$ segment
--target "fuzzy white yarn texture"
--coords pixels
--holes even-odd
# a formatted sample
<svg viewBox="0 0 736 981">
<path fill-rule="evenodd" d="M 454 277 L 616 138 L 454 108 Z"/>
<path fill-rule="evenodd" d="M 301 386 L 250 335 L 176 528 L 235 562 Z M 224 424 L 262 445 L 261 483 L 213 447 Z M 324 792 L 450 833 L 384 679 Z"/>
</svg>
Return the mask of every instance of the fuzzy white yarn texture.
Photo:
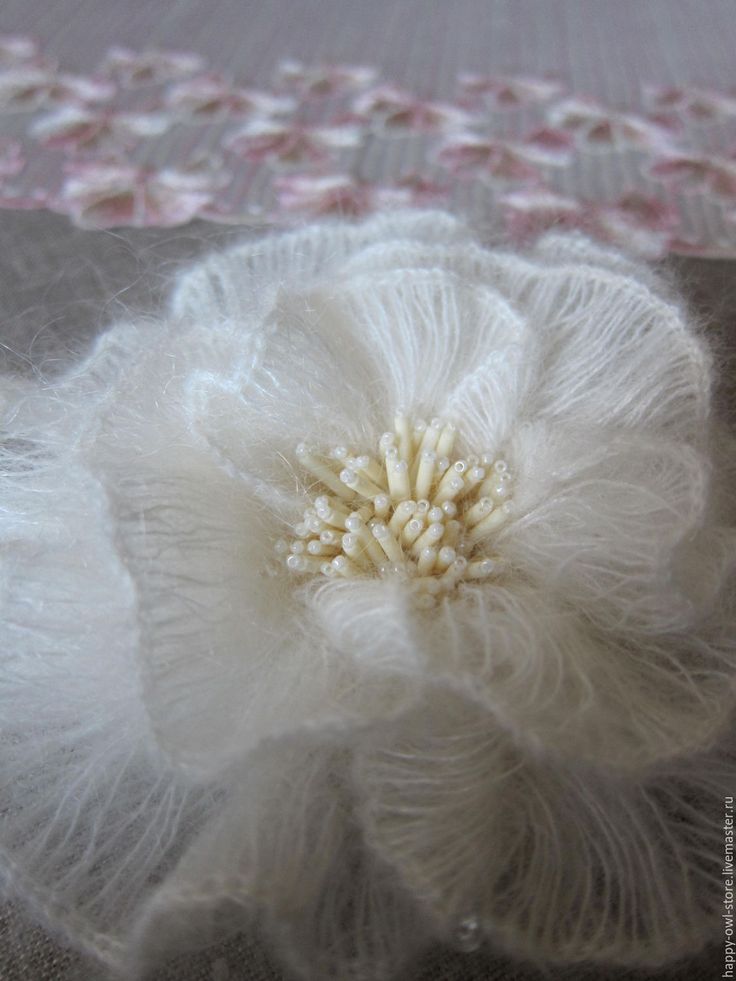
<svg viewBox="0 0 736 981">
<path fill-rule="evenodd" d="M 7 895 L 61 936 L 122 977 L 139 978 L 168 956 L 243 929 L 260 929 L 296 978 L 389 981 L 428 943 L 491 944 L 534 961 L 658 965 L 697 950 L 721 931 L 724 798 L 736 787 L 733 452 L 711 408 L 712 357 L 681 304 L 652 271 L 578 237 L 547 235 L 526 255 L 488 249 L 448 214 L 413 212 L 324 225 L 245 243 L 180 273 L 161 317 L 116 325 L 100 337 L 86 360 L 61 378 L 4 381 L 0 539 L 0 880 Z"/>
</svg>

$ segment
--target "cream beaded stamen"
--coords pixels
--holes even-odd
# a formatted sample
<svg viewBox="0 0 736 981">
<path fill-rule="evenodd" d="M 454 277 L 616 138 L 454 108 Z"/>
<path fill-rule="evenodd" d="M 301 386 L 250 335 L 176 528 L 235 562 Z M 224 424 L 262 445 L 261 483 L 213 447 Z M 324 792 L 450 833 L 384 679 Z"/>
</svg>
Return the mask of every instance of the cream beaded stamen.
<svg viewBox="0 0 736 981">
<path fill-rule="evenodd" d="M 402 411 L 395 416 L 394 431 L 384 433 L 379 440 L 377 456 L 353 455 L 349 449 L 339 445 L 325 454 L 303 443 L 296 447 L 297 460 L 325 489 L 304 512 L 303 520 L 294 526 L 295 539 L 277 541 L 276 552 L 293 574 L 319 574 L 330 578 L 397 575 L 411 580 L 417 591 L 429 597 L 451 590 L 461 581 L 487 579 L 498 572 L 498 560 L 485 552 L 495 532 L 507 521 L 512 511 L 511 491 L 512 479 L 507 463 L 489 453 L 453 460 L 456 426 L 440 419 L 411 421 Z"/>
</svg>

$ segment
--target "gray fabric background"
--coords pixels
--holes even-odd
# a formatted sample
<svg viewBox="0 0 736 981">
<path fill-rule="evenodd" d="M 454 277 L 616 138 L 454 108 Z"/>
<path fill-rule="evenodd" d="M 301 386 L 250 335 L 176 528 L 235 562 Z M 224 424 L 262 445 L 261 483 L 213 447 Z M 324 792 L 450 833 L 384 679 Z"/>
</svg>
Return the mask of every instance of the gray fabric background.
<svg viewBox="0 0 736 981">
<path fill-rule="evenodd" d="M 207 57 L 219 70 L 265 85 L 279 59 L 290 57 L 312 62 L 372 64 L 382 69 L 384 75 L 426 97 L 448 95 L 447 84 L 459 71 L 563 75 L 572 88 L 613 104 L 636 100 L 642 81 L 670 85 L 687 83 L 729 90 L 735 84 L 733 56 L 736 33 L 733 0 L 614 0 L 344 0 L 208 0 L 156 0 L 4 0 L 0 9 L 0 33 L 31 33 L 71 71 L 90 71 L 109 44 L 126 45 L 138 50 L 153 47 L 194 51 Z"/>
<path fill-rule="evenodd" d="M 219 60 L 223 68 L 246 67 L 248 78 L 267 78 L 278 57 L 301 57 L 308 61 L 368 61 L 386 68 L 398 81 L 434 95 L 443 77 L 460 68 L 479 70 L 553 70 L 561 64 L 589 91 L 599 88 L 601 97 L 622 98 L 643 72 L 666 84 L 680 80 L 684 71 L 694 82 L 732 82 L 736 11 L 733 0 L 699 3 L 581 0 L 492 2 L 481 0 L 380 0 L 280 0 L 276 3 L 217 0 L 206 5 L 189 0 L 155 4 L 147 0 L 4 0 L 0 13 L 0 32 L 36 33 L 71 68 L 87 70 L 109 43 L 192 49 Z M 0 212 L 0 366 L 21 372 L 54 372 L 80 355 L 97 332 L 122 315 L 156 309 L 176 268 L 200 253 L 243 236 L 241 230 L 197 222 L 181 229 L 92 232 L 73 228 L 65 218 L 43 212 Z M 681 981 L 710 981 L 723 973 L 723 946 L 718 942 L 693 962 L 657 974 L 586 970 L 546 972 L 514 963 L 493 950 L 467 956 L 441 949 L 424 958 L 404 981 L 543 981 L 595 981 L 658 977 Z M 14 981 L 103 981 L 98 971 L 27 922 L 18 910 L 7 906 L 0 913 L 0 980 Z M 730 370 L 734 353 L 735 263 L 677 259 L 667 265 L 719 343 L 726 381 L 720 396 L 724 412 L 736 413 Z M 171 964 L 155 981 L 280 981 L 282 976 L 255 940 L 238 936 L 221 948 Z"/>
</svg>

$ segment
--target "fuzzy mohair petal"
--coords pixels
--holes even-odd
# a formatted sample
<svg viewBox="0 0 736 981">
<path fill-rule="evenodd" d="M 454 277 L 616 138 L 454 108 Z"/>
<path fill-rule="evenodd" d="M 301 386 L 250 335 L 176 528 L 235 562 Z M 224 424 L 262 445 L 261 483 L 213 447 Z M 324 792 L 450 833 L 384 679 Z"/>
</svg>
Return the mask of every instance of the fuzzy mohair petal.
<svg viewBox="0 0 736 981">
<path fill-rule="evenodd" d="M 733 673 L 736 642 L 722 627 L 725 597 L 713 617 L 704 619 L 699 629 L 631 638 L 623 631 L 601 629 L 545 591 L 525 583 L 466 586 L 459 597 L 443 599 L 433 611 L 416 610 L 409 587 L 378 580 L 373 583 L 350 581 L 324 584 L 315 591 L 310 600 L 330 641 L 362 665 L 367 675 L 394 676 L 397 684 L 410 678 L 417 689 L 438 681 L 485 708 L 501 727 L 532 752 L 565 759 L 598 762 L 629 771 L 707 745 L 726 728 L 734 703 Z"/>
<path fill-rule="evenodd" d="M 562 424 L 618 426 L 665 433 L 691 442 L 699 437 L 709 408 L 709 357 L 689 332 L 681 310 L 635 281 L 601 269 L 587 274 L 584 266 L 568 265 L 548 269 L 540 276 L 519 277 L 512 291 L 524 289 L 523 311 L 539 327 L 541 340 L 539 385 L 528 408 L 529 415 Z"/>
<path fill-rule="evenodd" d="M 262 336 L 251 364 L 222 378 L 200 375 L 190 395 L 195 429 L 235 472 L 261 476 L 268 483 L 263 493 L 281 499 L 290 477 L 282 462 L 292 456 L 295 443 L 306 437 L 326 447 L 350 441 L 355 445 L 373 447 L 396 410 L 409 404 L 428 414 L 442 411 L 475 436 L 475 450 L 499 447 L 508 438 L 527 387 L 533 339 L 517 314 L 498 293 L 437 270 L 413 270 L 355 277 L 293 294 L 282 288 L 270 313 L 274 323 Z M 257 460 L 252 447 L 268 447 Z"/>
<path fill-rule="evenodd" d="M 577 263 L 618 273 L 637 281 L 653 292 L 666 296 L 670 291 L 661 274 L 661 270 L 656 271 L 643 263 L 594 241 L 577 231 L 558 232 L 551 230 L 538 239 L 531 251 L 532 255 L 547 264 L 568 266 Z"/>
<path fill-rule="evenodd" d="M 400 407 L 410 408 L 418 415 L 454 408 L 458 388 L 474 381 L 474 373 L 487 375 L 499 370 L 510 379 L 508 390 L 482 391 L 487 426 L 475 437 L 486 445 L 500 445 L 512 418 L 524 337 L 523 323 L 502 296 L 487 288 L 467 283 L 443 270 L 401 270 L 379 274 L 356 275 L 308 297 L 308 305 L 315 310 L 315 327 L 320 334 L 330 332 L 333 342 L 348 345 L 342 356 L 349 367 L 355 360 L 364 371 L 365 394 L 371 399 L 385 429 L 385 422 Z"/>
<path fill-rule="evenodd" d="M 9 894 L 64 937 L 125 977 L 141 975 L 185 943 L 200 947 L 238 929 L 261 929 L 298 975 L 313 981 L 395 981 L 415 946 L 452 937 L 459 922 L 477 916 L 481 935 L 538 960 L 658 964 L 702 945 L 720 923 L 723 796 L 734 788 L 733 714 L 736 704 L 734 441 L 712 423 L 712 358 L 682 306 L 656 274 L 579 236 L 548 235 L 525 255 L 485 249 L 457 219 L 431 212 L 381 215 L 362 223 L 335 222 L 244 243 L 180 273 L 162 315 L 111 327 L 77 366 L 59 378 L 3 383 L 0 503 L 0 813 L 0 877 Z M 457 424 L 456 455 L 504 458 L 512 479 L 514 511 L 485 547 L 497 563 L 492 578 L 461 582 L 435 601 L 413 589 L 412 577 L 292 575 L 275 556 L 278 538 L 292 543 L 304 510 L 324 488 L 297 464 L 296 444 L 370 454 L 398 411 Z"/>
<path fill-rule="evenodd" d="M 287 234 L 278 234 L 242 244 L 203 261 L 181 274 L 172 292 L 170 305 L 173 316 L 197 324 L 216 328 L 223 323 L 250 322 L 254 316 L 263 317 L 267 315 L 279 286 L 285 282 L 300 288 L 317 279 L 323 280 L 339 270 L 357 254 L 398 241 L 409 243 L 438 243 L 445 247 L 472 241 L 472 233 L 463 223 L 445 212 L 416 212 L 377 215 L 360 224 L 341 222 L 318 224 Z"/>
<path fill-rule="evenodd" d="M 151 965 L 172 949 L 182 950 L 205 928 L 209 939 L 218 939 L 259 922 L 300 977 L 322 981 L 357 981 L 390 975 L 428 941 L 428 922 L 391 869 L 365 850 L 353 812 L 353 795 L 349 784 L 351 752 L 339 743 L 309 736 L 298 745 L 291 741 L 272 742 L 257 749 L 244 769 L 231 773 L 232 790 L 218 815 L 192 843 L 172 874 L 154 895 L 141 915 L 134 963 Z"/>
<path fill-rule="evenodd" d="M 633 425 L 652 430 L 678 426 L 677 435 L 702 436 L 704 420 L 709 409 L 710 355 L 689 328 L 685 312 L 651 270 L 577 236 L 549 235 L 541 239 L 533 253 L 525 257 L 485 250 L 472 243 L 450 246 L 420 243 L 375 246 L 351 261 L 351 272 L 376 275 L 393 270 L 446 270 L 464 281 L 491 287 L 515 308 L 523 324 L 530 328 L 539 348 L 530 354 L 535 374 L 529 387 L 530 401 L 521 414 L 522 418 L 547 417 L 574 425 Z"/>
<path fill-rule="evenodd" d="M 695 949 L 716 936 L 724 892 L 720 874 L 724 796 L 733 790 L 734 745 L 732 733 L 708 752 L 669 764 L 630 781 L 613 772 L 578 764 L 550 767 L 548 761 L 523 752 L 477 708 L 440 689 L 429 695 L 426 704 L 386 731 L 371 749 L 357 755 L 355 777 L 363 795 L 363 822 L 369 846 L 399 870 L 407 885 L 448 930 L 472 910 L 493 942 L 540 962 L 608 961 L 639 966 L 655 966 Z"/>
<path fill-rule="evenodd" d="M 551 475 L 546 495 L 525 509 L 525 479 L 519 478 L 519 516 L 505 536 L 509 543 L 503 550 L 513 564 L 605 626 L 624 632 L 631 630 L 655 631 L 692 621 L 692 613 L 683 602 L 684 598 L 670 581 L 669 570 L 675 548 L 700 529 L 706 504 L 708 476 L 706 460 L 683 443 L 601 431 L 576 438 L 549 426 L 546 448 L 534 466 L 548 466 Z"/>
<path fill-rule="evenodd" d="M 30 442 L 4 459 L 1 582 L 3 658 L 0 685 L 3 820 L 0 841 L 0 884 L 54 929 L 62 929 L 75 943 L 107 963 L 115 962 L 121 950 L 121 938 L 156 880 L 168 873 L 209 811 L 210 797 L 161 766 L 141 697 L 135 654 L 138 627 L 135 589 L 114 545 L 114 520 L 105 492 L 96 479 L 69 461 L 61 471 Z"/>
</svg>

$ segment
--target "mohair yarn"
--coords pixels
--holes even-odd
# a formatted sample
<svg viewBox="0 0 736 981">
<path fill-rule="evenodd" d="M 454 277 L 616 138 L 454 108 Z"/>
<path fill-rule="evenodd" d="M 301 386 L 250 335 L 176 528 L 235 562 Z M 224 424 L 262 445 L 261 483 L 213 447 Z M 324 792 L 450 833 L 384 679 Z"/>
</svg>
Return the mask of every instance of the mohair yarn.
<svg viewBox="0 0 736 981">
<path fill-rule="evenodd" d="M 205 945 L 237 929 L 260 929 L 299 977 L 361 981 L 398 978 L 412 955 L 437 939 L 471 947 L 486 942 L 545 963 L 591 961 L 652 966 L 697 950 L 720 930 L 723 800 L 736 787 L 736 647 L 733 443 L 712 417 L 712 356 L 682 306 L 653 272 L 577 236 L 547 235 L 526 255 L 485 249 L 459 221 L 445 214 L 415 212 L 312 227 L 239 245 L 181 273 L 159 320 L 117 324 L 99 338 L 86 360 L 60 378 L 4 380 L 0 542 L 0 882 L 31 914 L 122 977 L 138 977 L 185 945 Z"/>
</svg>

